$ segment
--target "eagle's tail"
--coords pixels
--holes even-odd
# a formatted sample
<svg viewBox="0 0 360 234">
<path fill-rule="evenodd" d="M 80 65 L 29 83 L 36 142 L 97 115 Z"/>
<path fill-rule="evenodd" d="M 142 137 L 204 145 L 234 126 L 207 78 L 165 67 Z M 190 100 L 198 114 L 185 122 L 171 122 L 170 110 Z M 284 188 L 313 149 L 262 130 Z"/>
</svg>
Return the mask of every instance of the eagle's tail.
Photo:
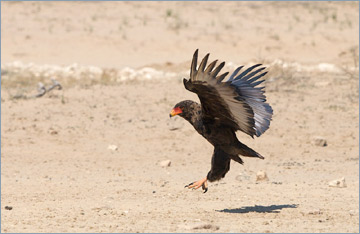
<svg viewBox="0 0 360 234">
<path fill-rule="evenodd" d="M 238 142 L 238 147 L 237 147 L 239 151 L 239 154 L 246 157 L 256 157 L 262 159 L 264 159 L 264 157 L 255 151 L 244 144 L 243 144 L 240 142 Z"/>
</svg>

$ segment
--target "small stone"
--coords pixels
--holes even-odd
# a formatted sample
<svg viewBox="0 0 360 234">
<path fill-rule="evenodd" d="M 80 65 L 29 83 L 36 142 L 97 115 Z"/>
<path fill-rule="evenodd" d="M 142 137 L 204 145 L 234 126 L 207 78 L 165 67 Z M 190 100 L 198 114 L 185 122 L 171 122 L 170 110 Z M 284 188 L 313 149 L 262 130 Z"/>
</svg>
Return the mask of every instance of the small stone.
<svg viewBox="0 0 360 234">
<path fill-rule="evenodd" d="M 359 211 L 358 213 L 358 210 L 349 210 L 349 214 L 352 216 L 358 215 Z"/>
<path fill-rule="evenodd" d="M 256 181 L 267 181 L 269 180 L 265 171 L 258 171 L 256 175 Z"/>
<path fill-rule="evenodd" d="M 161 187 L 165 187 L 167 183 L 168 185 L 169 181 L 163 181 L 161 185 L 159 186 Z"/>
<path fill-rule="evenodd" d="M 165 160 L 163 161 L 162 161 L 158 164 L 162 167 L 170 167 L 171 163 L 171 161 L 169 160 Z"/>
<path fill-rule="evenodd" d="M 345 180 L 345 178 L 343 177 L 340 179 L 334 180 L 329 182 L 329 186 L 332 187 L 344 188 L 347 187 Z"/>
<path fill-rule="evenodd" d="M 237 175 L 235 179 L 239 181 L 245 181 L 250 179 L 250 176 L 244 173 L 239 173 L 241 174 Z"/>
<path fill-rule="evenodd" d="M 114 145 L 109 145 L 108 148 L 109 150 L 116 151 L 118 150 L 118 146 Z"/>
<path fill-rule="evenodd" d="M 307 213 L 310 215 L 318 215 L 322 214 L 322 211 L 319 209 L 315 209 L 310 211 Z"/>
<path fill-rule="evenodd" d="M 192 227 L 191 229 L 195 230 L 202 229 L 206 229 L 214 231 L 219 230 L 219 227 L 218 226 L 207 223 L 199 223 L 201 224 L 197 224 L 193 226 Z"/>
<path fill-rule="evenodd" d="M 201 220 L 196 219 L 195 222 L 188 223 L 184 224 L 178 225 L 178 228 L 182 230 L 199 230 L 204 229 L 212 231 L 215 231 L 220 229 L 220 227 L 212 224 L 211 223 L 201 222 Z M 187 220 L 184 220 L 184 222 L 187 222 Z M 201 230 L 200 232 L 202 232 Z"/>
<path fill-rule="evenodd" d="M 320 136 L 316 136 L 318 137 L 314 137 L 312 142 L 313 142 L 314 145 L 318 146 L 323 147 L 327 146 L 327 142 L 325 138 Z"/>
<path fill-rule="evenodd" d="M 5 209 L 8 210 L 12 210 L 14 208 L 11 206 L 5 206 Z"/>
</svg>

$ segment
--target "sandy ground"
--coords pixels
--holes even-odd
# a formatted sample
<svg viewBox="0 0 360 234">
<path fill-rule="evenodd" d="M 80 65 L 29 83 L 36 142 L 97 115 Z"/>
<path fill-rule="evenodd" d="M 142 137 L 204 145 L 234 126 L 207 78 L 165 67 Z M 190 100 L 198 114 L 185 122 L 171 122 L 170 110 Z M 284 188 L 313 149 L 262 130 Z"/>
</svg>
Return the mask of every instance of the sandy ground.
<svg viewBox="0 0 360 234">
<path fill-rule="evenodd" d="M 162 2 L 1 2 L 1 111 L 1 232 L 359 232 L 359 92 L 358 77 L 359 5 L 355 2 Z M 230 171 L 223 180 L 210 184 L 208 193 L 184 189 L 184 185 L 205 176 L 210 167 L 212 146 L 181 118 L 168 119 L 169 112 L 176 103 L 185 99 L 198 100 L 196 96 L 184 89 L 180 78 L 187 76 L 191 57 L 197 47 L 201 56 L 210 51 L 212 59 L 224 60 L 234 66 L 262 62 L 269 67 L 266 85 L 267 98 L 274 110 L 273 120 L 268 131 L 261 138 L 252 139 L 239 131 L 239 139 L 265 156 L 265 160 L 244 158 L 245 164 L 241 165 L 232 162 Z M 39 81 L 48 85 L 53 74 L 63 86 L 63 90 L 54 90 L 40 98 L 31 98 Z M 330 187 L 329 182 L 345 177 L 346 187 Z M 256 181 L 256 173 L 261 170 L 267 173 L 269 181 Z M 327 146 L 319 146 L 314 143 L 316 136 L 327 140 Z M 77 69 L 82 66 L 89 68 L 80 76 L 75 78 Z M 171 160 L 171 165 L 165 168 L 159 165 L 163 160 Z M 117 150 L 108 149 L 109 145 L 117 145 Z M 144 80 L 144 66 L 148 69 Z"/>
</svg>

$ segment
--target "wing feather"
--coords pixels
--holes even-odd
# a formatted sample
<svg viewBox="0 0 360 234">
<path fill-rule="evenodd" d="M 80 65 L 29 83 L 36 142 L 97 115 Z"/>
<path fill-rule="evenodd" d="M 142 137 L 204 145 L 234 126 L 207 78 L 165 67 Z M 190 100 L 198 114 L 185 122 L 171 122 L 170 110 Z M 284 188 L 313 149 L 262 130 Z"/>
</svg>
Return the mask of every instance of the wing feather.
<svg viewBox="0 0 360 234">
<path fill-rule="evenodd" d="M 203 72 L 204 72 L 204 70 L 206 66 L 208 58 L 210 54 L 208 53 L 203 59 L 200 64 L 198 70 L 198 71 Z"/>
<path fill-rule="evenodd" d="M 255 68 L 262 65 L 263 64 L 255 64 L 257 65 L 252 65 L 254 66 L 250 67 L 243 72 L 234 79 L 234 80 L 238 80 L 242 78 Z"/>
<path fill-rule="evenodd" d="M 225 72 L 225 73 L 221 75 L 216 77 L 216 79 L 218 83 L 222 82 L 224 78 L 228 75 L 229 72 Z"/>
<path fill-rule="evenodd" d="M 190 80 L 184 80 L 185 88 L 197 94 L 202 104 L 203 121 L 217 121 L 218 124 L 231 127 L 235 130 L 240 130 L 252 137 L 255 135 L 259 136 L 266 131 L 269 127 L 273 112 L 271 106 L 266 102 L 266 98 L 264 94 L 264 87 L 258 87 L 265 81 L 261 79 L 267 72 L 260 73 L 266 68 L 264 67 L 257 68 L 262 64 L 257 64 L 248 68 L 238 75 L 243 66 L 239 67 L 232 73 L 227 81 L 223 81 L 228 74 L 228 72 L 218 75 L 224 66 L 225 62 L 220 63 L 214 70 L 217 60 L 216 60 L 206 67 L 209 56 L 209 53 L 204 57 L 197 70 L 198 49 L 196 50 L 191 64 Z"/>
<path fill-rule="evenodd" d="M 195 77 L 196 75 L 196 71 L 198 56 L 198 49 L 197 49 L 194 54 L 193 56 L 192 65 L 191 63 L 191 68 L 190 77 Z"/>
<path fill-rule="evenodd" d="M 222 62 L 222 63 L 217 66 L 219 67 L 215 67 L 217 68 L 211 73 L 211 76 L 216 77 L 222 68 L 224 67 L 225 63 L 226 62 Z"/>
<path fill-rule="evenodd" d="M 208 66 L 205 71 L 205 73 L 210 73 L 215 66 L 217 62 L 217 60 L 214 61 L 210 64 Z"/>
<path fill-rule="evenodd" d="M 228 80 L 229 81 L 233 80 L 234 78 L 237 74 L 243 67 L 244 66 L 241 66 L 237 68 L 231 75 Z"/>
</svg>

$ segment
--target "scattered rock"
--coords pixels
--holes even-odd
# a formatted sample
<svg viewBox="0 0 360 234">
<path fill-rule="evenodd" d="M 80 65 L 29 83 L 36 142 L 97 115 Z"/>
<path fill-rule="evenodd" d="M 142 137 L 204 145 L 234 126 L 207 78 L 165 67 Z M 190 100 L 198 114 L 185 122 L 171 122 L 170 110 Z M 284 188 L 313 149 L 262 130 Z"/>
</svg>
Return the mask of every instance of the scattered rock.
<svg viewBox="0 0 360 234">
<path fill-rule="evenodd" d="M 165 160 L 163 161 L 162 161 L 158 164 L 162 167 L 170 167 L 171 163 L 171 161 L 169 160 Z"/>
<path fill-rule="evenodd" d="M 237 175 L 235 179 L 239 181 L 243 181 L 251 179 L 250 178 L 250 176 L 244 173 L 239 173 L 241 174 Z"/>
<path fill-rule="evenodd" d="M 48 133 L 52 135 L 57 135 L 58 133 L 59 132 L 51 127 L 48 129 Z"/>
<path fill-rule="evenodd" d="M 323 147 L 327 146 L 327 142 L 325 138 L 320 136 L 316 136 L 318 137 L 314 137 L 312 142 L 313 142 L 314 145 L 318 146 Z"/>
<path fill-rule="evenodd" d="M 108 148 L 109 150 L 116 151 L 118 150 L 118 146 L 114 145 L 109 145 Z"/>
<path fill-rule="evenodd" d="M 8 210 L 12 210 L 14 208 L 11 206 L 5 206 L 5 209 Z"/>
<path fill-rule="evenodd" d="M 163 181 L 161 185 L 159 186 L 161 187 L 165 187 L 169 182 L 170 181 Z"/>
<path fill-rule="evenodd" d="M 346 186 L 345 178 L 343 176 L 341 179 L 337 179 L 329 182 L 329 186 L 332 187 L 344 188 L 348 186 Z"/>
<path fill-rule="evenodd" d="M 50 131 L 50 134 L 53 135 L 57 135 L 59 133 L 57 132 L 59 131 L 54 130 Z"/>
<path fill-rule="evenodd" d="M 267 181 L 269 180 L 265 171 L 258 171 L 256 175 L 256 181 Z"/>
<path fill-rule="evenodd" d="M 214 225 L 209 223 L 201 223 L 197 224 L 193 225 L 192 224 L 191 229 L 196 230 L 201 229 L 205 229 L 214 231 L 219 230 L 219 226 Z"/>
<path fill-rule="evenodd" d="M 215 231 L 220 229 L 220 227 L 216 225 L 202 221 L 199 219 L 194 219 L 195 222 L 185 223 L 187 224 L 182 224 L 178 225 L 178 228 L 182 230 L 198 230 L 205 229 L 211 231 Z M 185 219 L 184 222 L 186 221 Z"/>
<path fill-rule="evenodd" d="M 318 70 L 322 72 L 340 72 L 340 70 L 337 66 L 336 68 L 336 65 L 327 63 L 321 63 L 317 65 Z"/>
<path fill-rule="evenodd" d="M 322 213 L 321 209 L 316 209 L 309 211 L 308 214 L 311 215 L 318 215 L 322 214 Z"/>
<path fill-rule="evenodd" d="M 300 163 L 302 162 L 288 161 L 290 162 L 279 163 L 278 166 L 282 166 L 289 167 L 290 170 L 291 168 L 291 166 L 304 166 L 305 164 L 305 162 Z"/>
<path fill-rule="evenodd" d="M 358 216 L 359 211 L 357 210 L 349 210 L 349 214 L 352 216 L 358 215 L 356 216 Z"/>
</svg>

